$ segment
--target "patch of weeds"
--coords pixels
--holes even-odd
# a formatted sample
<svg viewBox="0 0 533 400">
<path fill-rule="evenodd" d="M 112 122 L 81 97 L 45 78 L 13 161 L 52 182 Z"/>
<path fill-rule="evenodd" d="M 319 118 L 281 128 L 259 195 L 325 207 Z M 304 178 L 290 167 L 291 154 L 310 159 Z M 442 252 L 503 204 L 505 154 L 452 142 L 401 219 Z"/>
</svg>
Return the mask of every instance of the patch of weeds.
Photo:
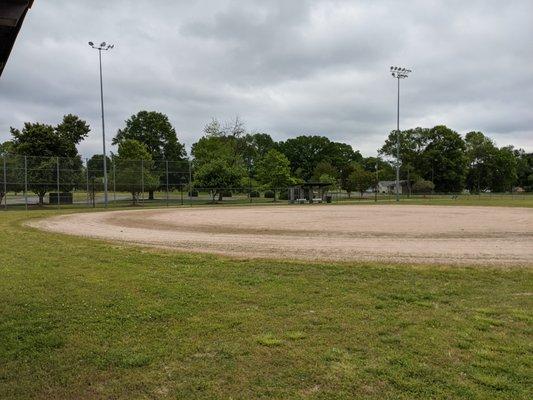
<svg viewBox="0 0 533 400">
<path fill-rule="evenodd" d="M 260 335 L 256 338 L 256 342 L 262 346 L 271 347 L 281 346 L 284 342 L 280 339 L 275 337 L 273 334 L 268 333 Z"/>
</svg>

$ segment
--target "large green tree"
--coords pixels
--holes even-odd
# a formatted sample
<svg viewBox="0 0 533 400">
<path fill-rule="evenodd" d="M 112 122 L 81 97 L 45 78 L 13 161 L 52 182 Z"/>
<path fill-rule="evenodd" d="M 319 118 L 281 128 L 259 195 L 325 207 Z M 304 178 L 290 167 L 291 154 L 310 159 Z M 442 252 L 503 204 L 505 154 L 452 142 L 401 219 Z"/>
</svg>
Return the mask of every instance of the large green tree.
<svg viewBox="0 0 533 400">
<path fill-rule="evenodd" d="M 533 191 L 533 153 L 527 153 L 522 149 L 518 149 L 514 151 L 517 161 L 517 185 L 529 191 Z"/>
<path fill-rule="evenodd" d="M 359 191 L 362 198 L 364 193 L 368 189 L 374 186 L 376 182 L 375 175 L 371 172 L 365 170 L 361 165 L 357 164 L 354 169 L 349 176 L 347 185 L 350 189 L 350 191 Z"/>
<path fill-rule="evenodd" d="M 502 192 L 511 191 L 518 180 L 517 170 L 518 162 L 517 158 L 514 152 L 514 148 L 511 146 L 506 146 L 497 150 L 494 156 L 491 190 L 495 192 Z"/>
<path fill-rule="evenodd" d="M 422 153 L 421 162 L 422 178 L 432 181 L 435 185 L 435 190 L 439 192 L 460 192 L 464 187 L 467 169 L 466 145 L 461 136 L 456 132 L 443 125 L 440 125 L 430 129 L 427 134 L 425 142 L 426 145 Z"/>
<path fill-rule="evenodd" d="M 470 132 L 465 135 L 466 150 L 466 154 L 468 162 L 468 171 L 466 180 L 468 189 L 473 192 L 478 192 L 488 190 L 496 192 L 511 191 L 515 185 L 520 183 L 520 178 L 524 173 L 524 166 L 520 151 L 515 150 L 512 146 L 498 148 L 491 139 L 487 137 L 481 132 Z"/>
<path fill-rule="evenodd" d="M 286 156 L 280 152 L 274 149 L 270 149 L 265 155 L 258 164 L 257 169 L 257 178 L 259 182 L 274 192 L 274 201 L 276 201 L 276 192 L 285 189 L 295 181 L 291 176 L 290 167 L 290 163 Z"/>
<path fill-rule="evenodd" d="M 159 176 L 154 170 L 154 163 L 151 153 L 145 144 L 136 140 L 126 139 L 120 142 L 118 146 L 118 154 L 114 157 L 115 165 L 115 175 L 111 177 L 110 182 L 117 190 L 131 193 L 133 204 L 138 204 L 139 195 L 145 191 L 155 190 L 159 183 Z"/>
<path fill-rule="evenodd" d="M 48 191 L 57 190 L 57 182 L 58 178 L 57 171 L 59 162 L 59 176 L 60 190 L 71 190 L 80 180 L 79 176 L 82 170 L 82 161 L 76 147 L 90 132 L 89 125 L 77 116 L 70 114 L 64 116 L 62 122 L 54 127 L 50 125 L 37 123 L 25 123 L 22 130 L 11 128 L 12 140 L 12 149 L 17 155 L 26 157 L 28 188 L 38 195 L 40 205 L 44 204 L 44 196 Z M 21 183 L 25 177 L 21 177 Z"/>
<path fill-rule="evenodd" d="M 323 161 L 331 163 L 339 172 L 353 161 L 358 161 L 362 158 L 359 152 L 354 150 L 350 145 L 331 141 L 327 137 L 314 135 L 313 136 L 302 135 L 279 143 L 279 150 L 290 160 L 292 173 L 305 180 L 311 179 L 314 171 L 319 162 Z"/>
<path fill-rule="evenodd" d="M 339 170 L 335 167 L 328 161 L 322 161 L 318 163 L 314 169 L 312 179 L 315 181 L 319 181 L 321 176 L 326 175 L 327 175 L 335 179 L 339 178 Z"/>
<path fill-rule="evenodd" d="M 426 128 L 416 127 L 417 128 L 400 131 L 399 136 L 395 130 L 391 132 L 380 150 L 380 154 L 388 156 L 397 162 L 397 152 L 398 138 L 400 142 L 399 150 L 400 156 L 399 161 L 401 166 L 400 173 L 400 178 L 407 181 L 409 192 L 411 191 L 411 183 L 420 178 L 424 167 L 422 155 L 428 140 L 430 130 Z M 387 168 L 382 171 L 380 179 L 387 180 L 395 179 L 394 167 L 391 175 Z"/>
<path fill-rule="evenodd" d="M 140 111 L 125 121 L 125 128 L 119 129 L 113 141 L 113 144 L 119 144 L 125 140 L 135 140 L 145 145 L 152 157 L 153 173 L 158 174 L 163 182 L 165 175 L 165 160 L 176 161 L 182 161 L 186 156 L 185 146 L 179 142 L 176 131 L 165 114 L 154 111 Z M 149 200 L 154 198 L 154 189 L 149 191 Z"/>
<path fill-rule="evenodd" d="M 498 150 L 493 141 L 481 132 L 468 132 L 465 137 L 466 153 L 468 168 L 466 179 L 466 186 L 471 192 L 476 193 L 492 189 L 495 157 Z"/>
<path fill-rule="evenodd" d="M 103 158 L 103 154 L 94 154 L 87 162 L 87 175 L 89 179 L 96 178 L 102 178 L 104 175 Z M 109 175 L 112 168 L 112 162 L 110 157 L 106 156 L 106 168 Z"/>
<path fill-rule="evenodd" d="M 257 167 L 260 160 L 272 149 L 276 149 L 277 147 L 276 143 L 269 134 L 263 133 L 247 133 L 242 139 L 244 145 L 241 147 L 243 148 L 242 157 L 250 174 L 250 177 L 254 179 L 256 178 Z"/>
<path fill-rule="evenodd" d="M 193 155 L 194 177 L 195 182 L 205 188 L 211 190 L 214 199 L 217 193 L 221 201 L 223 192 L 230 189 L 238 188 L 242 186 L 242 179 L 246 176 L 250 177 L 250 168 L 243 156 L 247 147 L 245 137 L 245 131 L 243 123 L 238 119 L 223 126 L 214 118 L 204 129 L 204 134 L 192 147 L 191 154 Z M 223 173 L 221 170 L 222 166 L 229 173 Z"/>
<path fill-rule="evenodd" d="M 416 128 L 400 132 L 400 152 L 401 178 L 410 180 L 417 179 L 423 179 L 433 181 L 437 191 L 448 192 L 456 192 L 462 190 L 464 186 L 467 168 L 466 145 L 460 134 L 442 125 L 430 129 L 422 128 Z M 396 160 L 396 152 L 397 134 L 394 130 L 390 135 L 379 152 Z"/>
<path fill-rule="evenodd" d="M 194 185 L 201 190 L 208 190 L 211 192 L 213 203 L 217 195 L 222 202 L 223 193 L 240 186 L 241 179 L 245 172 L 242 167 L 235 165 L 230 165 L 223 159 L 211 159 L 213 160 L 201 164 L 195 171 L 194 178 Z"/>
</svg>

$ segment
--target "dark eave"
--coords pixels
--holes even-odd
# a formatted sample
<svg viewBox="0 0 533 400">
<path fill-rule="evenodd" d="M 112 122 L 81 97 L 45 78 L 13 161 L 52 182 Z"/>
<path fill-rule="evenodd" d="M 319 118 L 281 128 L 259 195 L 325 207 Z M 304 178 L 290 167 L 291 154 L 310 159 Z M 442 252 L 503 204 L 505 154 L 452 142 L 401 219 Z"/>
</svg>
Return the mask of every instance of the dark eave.
<svg viewBox="0 0 533 400">
<path fill-rule="evenodd" d="M 0 0 L 0 77 L 6 64 L 16 39 L 28 10 L 32 6 L 33 0 Z"/>
</svg>

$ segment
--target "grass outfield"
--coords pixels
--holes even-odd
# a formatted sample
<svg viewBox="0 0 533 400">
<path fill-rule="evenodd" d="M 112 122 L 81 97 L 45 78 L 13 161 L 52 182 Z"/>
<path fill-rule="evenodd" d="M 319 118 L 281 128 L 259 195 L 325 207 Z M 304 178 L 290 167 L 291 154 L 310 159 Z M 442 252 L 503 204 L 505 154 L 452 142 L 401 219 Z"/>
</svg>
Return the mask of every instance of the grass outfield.
<svg viewBox="0 0 533 400">
<path fill-rule="evenodd" d="M 56 211 L 0 212 L 0 399 L 82 399 L 101 398 L 126 399 L 253 399 L 258 398 L 333 399 L 432 399 L 531 399 L 533 275 L 531 269 L 387 266 L 374 264 L 317 264 L 271 261 L 238 261 L 214 256 L 173 253 L 111 244 L 32 230 L 20 225 L 28 218 L 55 215 Z"/>
</svg>

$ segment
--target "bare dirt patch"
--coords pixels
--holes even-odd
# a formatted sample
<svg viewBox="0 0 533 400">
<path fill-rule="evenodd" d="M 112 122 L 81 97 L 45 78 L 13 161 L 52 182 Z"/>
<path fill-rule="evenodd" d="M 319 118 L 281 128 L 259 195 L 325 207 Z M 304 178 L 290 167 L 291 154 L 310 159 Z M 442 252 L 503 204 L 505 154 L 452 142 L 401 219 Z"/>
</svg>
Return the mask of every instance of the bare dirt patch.
<svg viewBox="0 0 533 400">
<path fill-rule="evenodd" d="M 268 258 L 337 261 L 380 261 L 398 263 L 420 263 L 498 265 L 533 265 L 533 209 L 521 208 L 487 207 L 367 205 L 316 205 L 312 206 L 293 206 L 229 207 L 135 210 L 63 215 L 34 222 L 30 225 L 54 232 L 196 252 L 207 252 L 247 258 Z"/>
</svg>

